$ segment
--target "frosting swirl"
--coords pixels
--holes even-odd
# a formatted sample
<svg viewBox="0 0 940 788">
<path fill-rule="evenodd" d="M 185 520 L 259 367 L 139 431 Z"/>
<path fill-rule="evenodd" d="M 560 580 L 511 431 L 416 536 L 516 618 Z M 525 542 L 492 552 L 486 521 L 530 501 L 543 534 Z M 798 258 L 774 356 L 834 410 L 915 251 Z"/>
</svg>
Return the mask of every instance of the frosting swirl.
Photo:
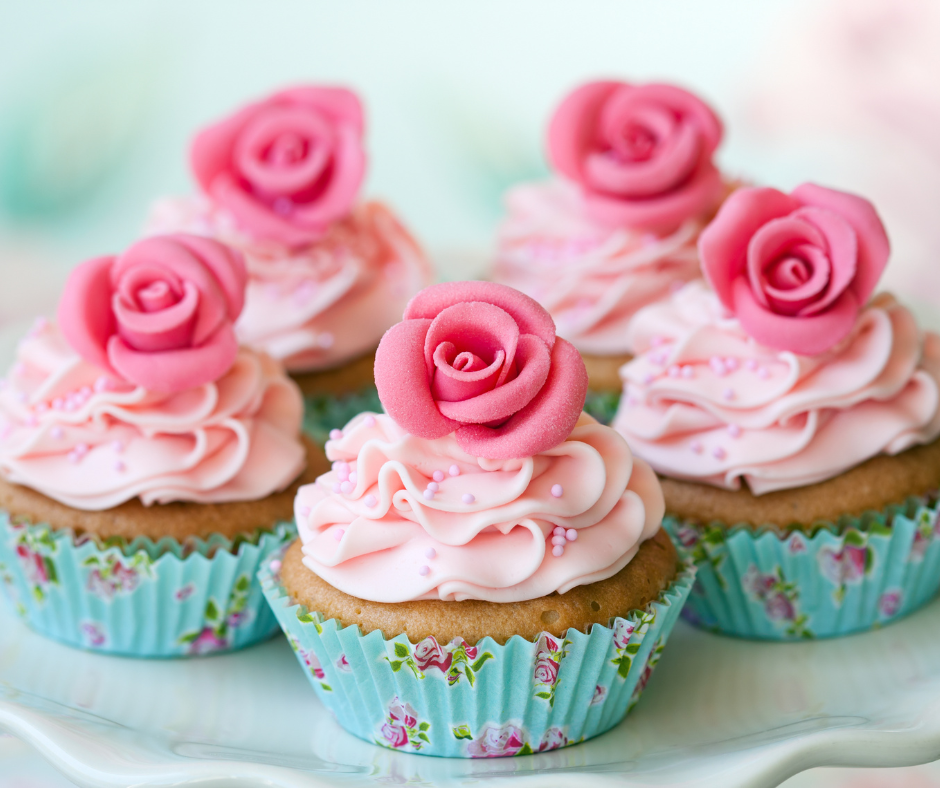
<svg viewBox="0 0 940 788">
<path fill-rule="evenodd" d="M 611 577 L 632 559 L 641 543 L 657 532 L 664 508 L 661 489 L 649 465 L 634 458 L 621 437 L 584 414 L 567 440 L 534 456 L 507 460 L 480 459 L 462 451 L 453 434 L 433 440 L 416 438 L 385 415 L 359 414 L 326 449 L 334 469 L 299 490 L 294 504 L 306 566 L 333 586 L 356 597 L 382 602 L 428 599 L 509 602 L 532 599 Z M 552 551 L 557 528 L 567 533 L 559 556 Z"/>
<path fill-rule="evenodd" d="M 240 341 L 281 360 L 289 371 L 300 372 L 332 368 L 373 350 L 386 330 L 398 320 L 411 296 L 431 282 L 432 269 L 415 241 L 386 206 L 378 202 L 362 203 L 343 218 L 331 223 L 320 240 L 299 248 L 274 241 L 257 239 L 246 234 L 228 211 L 203 197 L 166 199 L 155 205 L 147 230 L 150 234 L 181 231 L 213 237 L 244 253 L 249 275 L 244 308 L 235 326 Z"/>
<path fill-rule="evenodd" d="M 828 351 L 811 357 L 760 346 L 743 330 L 736 318 L 728 317 L 716 296 L 699 281 L 684 288 L 667 301 L 640 311 L 630 329 L 639 356 L 620 370 L 626 392 L 612 426 L 628 439 L 632 449 L 662 474 L 737 490 L 743 477 L 754 494 L 809 485 L 835 476 L 880 453 L 896 454 L 912 446 L 934 440 L 940 433 L 940 336 L 919 330 L 911 313 L 888 294 L 879 295 L 860 314 L 849 336 Z"/>
<path fill-rule="evenodd" d="M 305 450 L 299 438 L 302 416 L 302 400 L 298 389 L 271 358 L 241 347 L 231 368 L 218 380 L 171 394 L 154 392 L 112 376 L 85 360 L 69 347 L 56 325 L 42 319 L 19 345 L 17 360 L 7 378 L 0 380 L 0 472 L 8 481 L 30 487 L 66 505 L 85 510 L 108 509 L 138 496 L 144 504 L 189 501 L 205 503 L 259 499 L 289 486 L 305 465 Z"/>
<path fill-rule="evenodd" d="M 628 323 L 639 309 L 664 298 L 677 287 L 700 276 L 696 239 L 704 223 L 696 218 L 687 219 L 679 228 L 663 235 L 631 228 L 605 226 L 589 218 L 583 208 L 583 199 L 576 186 L 561 180 L 519 185 L 507 194 L 508 215 L 501 226 L 493 279 L 516 288 L 543 304 L 556 323 L 558 334 L 587 354 L 610 355 L 633 352 L 626 335 Z"/>
</svg>

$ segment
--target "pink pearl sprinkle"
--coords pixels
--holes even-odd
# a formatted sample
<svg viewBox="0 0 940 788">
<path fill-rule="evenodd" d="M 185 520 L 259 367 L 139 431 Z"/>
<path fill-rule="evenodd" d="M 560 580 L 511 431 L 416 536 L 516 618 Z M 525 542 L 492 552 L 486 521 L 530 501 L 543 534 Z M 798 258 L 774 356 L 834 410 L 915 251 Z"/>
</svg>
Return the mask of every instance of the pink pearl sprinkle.
<svg viewBox="0 0 940 788">
<path fill-rule="evenodd" d="M 650 345 L 653 347 L 658 347 L 663 344 L 665 340 L 662 336 L 658 335 L 653 335 L 650 339 Z"/>
<path fill-rule="evenodd" d="M 430 572 L 430 568 L 426 565 L 422 565 L 418 570 L 419 575 L 423 576 L 427 576 Z"/>
<path fill-rule="evenodd" d="M 57 397 L 52 400 L 52 406 L 53 410 L 62 410 L 64 406 L 65 402 L 62 397 Z"/>
<path fill-rule="evenodd" d="M 770 372 L 766 368 L 762 367 L 757 370 L 757 374 L 759 378 L 766 380 L 770 377 Z"/>
<path fill-rule="evenodd" d="M 443 471 L 439 470 L 435 470 L 432 475 L 433 480 L 438 483 L 443 481 L 445 477 Z"/>
<path fill-rule="evenodd" d="M 337 482 L 333 484 L 332 488 L 332 492 L 335 494 L 339 494 L 341 491 L 341 483 Z"/>
<path fill-rule="evenodd" d="M 429 489 L 426 489 L 423 493 L 423 497 L 427 500 L 431 500 L 433 499 L 435 494 L 433 490 Z"/>
<path fill-rule="evenodd" d="M 728 370 L 733 372 L 738 369 L 739 363 L 737 358 L 731 357 L 727 357 L 724 361 L 725 365 Z"/>
<path fill-rule="evenodd" d="M 564 490 L 561 484 L 555 484 L 551 487 L 550 492 L 553 497 L 558 498 L 562 497 Z"/>
<path fill-rule="evenodd" d="M 305 517 L 309 516 L 311 510 L 309 506 L 302 506 L 299 511 L 300 511 L 301 516 Z"/>
<path fill-rule="evenodd" d="M 357 475 L 355 471 L 351 471 L 353 472 L 350 472 L 348 478 L 349 482 L 355 485 L 357 482 Z"/>
<path fill-rule="evenodd" d="M 81 457 L 73 451 L 68 453 L 67 457 L 69 462 L 73 464 L 78 463 Z"/>
<path fill-rule="evenodd" d="M 725 400 L 733 400 L 735 397 L 735 393 L 733 389 L 729 387 L 729 388 L 724 389 L 722 395 Z"/>
<path fill-rule="evenodd" d="M 475 503 L 475 495 L 468 493 L 464 493 L 461 498 L 462 502 L 467 505 Z"/>
<path fill-rule="evenodd" d="M 643 377 L 643 382 L 647 385 L 652 384 L 655 380 L 655 376 L 651 373 L 646 373 Z"/>
<path fill-rule="evenodd" d="M 553 536 L 563 536 L 565 533 L 565 528 L 561 526 L 555 526 L 552 532 Z"/>
<path fill-rule="evenodd" d="M 114 467 L 117 472 L 121 472 L 125 471 L 126 467 L 125 462 L 118 460 L 114 463 Z"/>
<path fill-rule="evenodd" d="M 567 540 L 570 542 L 576 541 L 578 537 L 578 533 L 576 529 L 568 529 L 565 534 Z"/>
<path fill-rule="evenodd" d="M 561 557 L 564 553 L 564 547 L 560 545 L 555 545 L 552 550 L 552 554 L 556 557 Z"/>
<path fill-rule="evenodd" d="M 329 434 L 330 440 L 338 440 L 342 438 L 343 434 L 341 430 L 337 429 L 332 429 Z"/>
<path fill-rule="evenodd" d="M 364 497 L 364 503 L 367 507 L 372 508 L 377 505 L 377 499 L 374 495 L 370 494 Z"/>
<path fill-rule="evenodd" d="M 654 364 L 658 366 L 664 366 L 667 360 L 667 355 L 663 353 L 659 353 L 654 353 L 649 356 L 649 360 Z"/>
<path fill-rule="evenodd" d="M 732 437 L 736 438 L 740 437 L 741 433 L 741 429 L 738 425 L 734 424 L 730 424 L 727 429 L 728 434 Z"/>
<path fill-rule="evenodd" d="M 714 355 L 709 361 L 709 365 L 713 372 L 720 377 L 726 375 L 728 371 L 722 359 Z"/>
<path fill-rule="evenodd" d="M 112 448 L 114 452 L 120 454 L 124 452 L 125 446 L 123 442 L 119 440 L 112 441 Z"/>
<path fill-rule="evenodd" d="M 694 453 L 698 454 L 702 452 L 704 448 L 702 442 L 695 440 L 690 444 L 690 448 Z"/>
<path fill-rule="evenodd" d="M 714 448 L 712 452 L 713 456 L 720 461 L 726 457 L 726 453 L 724 449 L 720 446 Z"/>
<path fill-rule="evenodd" d="M 64 431 L 61 426 L 55 425 L 50 431 L 51 437 L 58 440 L 64 438 Z"/>
<path fill-rule="evenodd" d="M 560 545 L 562 546 L 566 544 L 566 540 L 565 536 L 553 536 L 551 541 L 553 545 Z"/>
<path fill-rule="evenodd" d="M 89 446 L 85 443 L 79 443 L 75 448 L 76 452 L 82 455 L 86 454 L 89 450 Z"/>
<path fill-rule="evenodd" d="M 364 419 L 364 423 L 366 427 L 371 428 L 376 425 L 376 420 L 374 416 L 369 415 Z"/>
<path fill-rule="evenodd" d="M 349 494 L 353 492 L 354 488 L 353 484 L 347 480 L 348 481 L 343 481 L 340 485 L 340 489 L 343 494 Z"/>
<path fill-rule="evenodd" d="M 335 541 L 341 541 L 345 533 L 345 529 L 341 528 L 336 528 L 333 533 Z"/>
<path fill-rule="evenodd" d="M 425 553 L 426 557 L 429 559 L 434 559 L 437 555 L 437 551 L 433 548 L 428 548 Z"/>
<path fill-rule="evenodd" d="M 277 572 L 281 569 L 282 563 L 276 559 L 271 561 L 269 565 L 272 572 Z"/>
<path fill-rule="evenodd" d="M 460 475 L 460 469 L 458 465 L 452 464 L 449 469 L 448 472 L 450 476 L 455 477 Z"/>
<path fill-rule="evenodd" d="M 346 482 L 350 479 L 350 474 L 348 466 L 343 466 L 336 471 L 337 477 L 341 482 Z"/>
<path fill-rule="evenodd" d="M 439 486 L 436 482 L 432 481 L 433 482 L 429 482 L 427 486 L 427 490 L 429 490 L 435 493 L 439 491 Z"/>
<path fill-rule="evenodd" d="M 681 375 L 681 368 L 677 365 L 673 365 L 668 368 L 667 373 L 669 377 L 676 378 Z"/>
<path fill-rule="evenodd" d="M 758 363 L 756 359 L 750 358 L 745 361 L 745 366 L 747 370 L 753 371 L 757 369 Z"/>
<path fill-rule="evenodd" d="M 25 420 L 25 424 L 30 427 L 36 427 L 38 424 L 38 419 L 34 414 L 30 414 Z"/>
<path fill-rule="evenodd" d="M 695 373 L 694 368 L 688 365 L 682 368 L 682 374 L 683 378 L 690 379 L 694 377 Z"/>
</svg>

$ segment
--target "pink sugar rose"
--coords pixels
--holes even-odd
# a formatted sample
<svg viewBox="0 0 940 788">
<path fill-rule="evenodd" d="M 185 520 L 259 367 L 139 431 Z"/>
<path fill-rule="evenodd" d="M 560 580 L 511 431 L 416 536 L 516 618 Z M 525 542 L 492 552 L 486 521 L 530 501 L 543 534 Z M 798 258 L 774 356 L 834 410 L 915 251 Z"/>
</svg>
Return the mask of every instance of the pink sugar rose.
<svg viewBox="0 0 940 788">
<path fill-rule="evenodd" d="M 588 216 L 604 224 L 662 231 L 674 229 L 690 218 L 709 213 L 719 202 L 723 193 L 722 179 L 711 158 L 723 135 L 722 125 L 712 110 L 696 96 L 676 86 L 660 84 L 634 85 L 609 80 L 587 83 L 571 92 L 560 104 L 550 122 L 548 134 L 549 155 L 556 170 L 581 186 Z"/>
<path fill-rule="evenodd" d="M 245 263 L 241 253 L 210 239 L 184 234 L 153 236 L 137 242 L 119 256 L 95 258 L 76 267 L 69 277 L 57 314 L 62 333 L 75 351 L 87 361 L 131 383 L 156 392 L 176 392 L 217 380 L 232 366 L 239 351 L 233 325 L 243 306 L 246 281 Z"/>
<path fill-rule="evenodd" d="M 434 285 L 417 294 L 406 307 L 403 321 L 389 329 L 379 345 L 375 362 L 375 378 L 379 396 L 387 413 L 405 430 L 424 439 L 437 439 L 455 431 L 459 447 L 478 458 L 504 459 L 530 456 L 558 445 L 569 436 L 581 413 L 587 390 L 587 373 L 579 354 L 569 342 L 555 336 L 555 326 L 548 312 L 535 301 L 512 288 L 489 282 L 459 282 Z"/>
<path fill-rule="evenodd" d="M 431 667 L 438 668 L 442 672 L 446 672 L 450 667 L 453 659 L 453 655 L 445 651 L 433 636 L 429 636 L 414 646 L 414 658 L 419 670 L 424 671 Z"/>
<path fill-rule="evenodd" d="M 744 330 L 764 346 L 814 356 L 832 347 L 850 334 L 858 314 L 871 296 L 889 256 L 889 240 L 874 207 L 862 197 L 805 183 L 788 195 L 771 188 L 740 189 L 727 198 L 713 222 L 700 234 L 699 250 L 703 272 L 724 306 L 735 314 Z"/>
<path fill-rule="evenodd" d="M 218 204 L 228 210 L 248 235 L 294 247 L 320 240 L 330 224 L 349 213 L 365 174 L 366 158 L 362 143 L 364 120 L 359 98 L 347 89 L 306 86 L 278 92 L 264 100 L 248 105 L 229 117 L 199 132 L 191 148 L 191 168 L 202 189 Z"/>
</svg>

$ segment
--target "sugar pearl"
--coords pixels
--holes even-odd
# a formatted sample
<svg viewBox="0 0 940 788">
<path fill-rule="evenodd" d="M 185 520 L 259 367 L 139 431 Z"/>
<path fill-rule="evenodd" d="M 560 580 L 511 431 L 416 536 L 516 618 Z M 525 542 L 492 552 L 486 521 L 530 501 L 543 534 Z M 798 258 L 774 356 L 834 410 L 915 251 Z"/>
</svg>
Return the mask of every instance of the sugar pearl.
<svg viewBox="0 0 940 788">
<path fill-rule="evenodd" d="M 704 448 L 702 442 L 695 440 L 690 444 L 690 448 L 694 453 L 698 454 L 702 452 Z"/>
<path fill-rule="evenodd" d="M 443 471 L 439 470 L 435 470 L 432 475 L 433 480 L 438 483 L 443 481 L 445 477 Z"/>
<path fill-rule="evenodd" d="M 337 477 L 341 482 L 345 482 L 349 480 L 350 474 L 349 469 L 347 465 L 342 466 L 336 471 Z"/>
<path fill-rule="evenodd" d="M 364 423 L 366 427 L 372 428 L 376 425 L 376 421 L 375 417 L 370 414 L 364 419 Z"/>
<path fill-rule="evenodd" d="M 757 371 L 758 377 L 765 380 L 769 378 L 770 374 L 768 370 L 764 367 L 760 367 Z"/>
<path fill-rule="evenodd" d="M 274 572 L 278 572 L 281 568 L 282 562 L 276 559 L 271 561 L 269 565 L 270 569 Z"/>
<path fill-rule="evenodd" d="M 716 459 L 721 460 L 726 457 L 726 453 L 723 448 L 719 446 L 714 448 L 712 454 Z"/>
<path fill-rule="evenodd" d="M 345 529 L 341 528 L 336 528 L 333 533 L 335 541 L 341 541 L 345 533 Z"/>
<path fill-rule="evenodd" d="M 727 429 L 728 434 L 732 437 L 736 438 L 740 437 L 741 433 L 741 429 L 738 425 L 734 424 L 730 424 Z"/>
<path fill-rule="evenodd" d="M 558 484 L 555 484 L 551 487 L 550 492 L 553 497 L 558 498 L 562 497 L 564 491 L 562 485 Z"/>
<path fill-rule="evenodd" d="M 571 542 L 576 541 L 578 537 L 578 531 L 575 529 L 568 529 L 565 534 L 567 540 Z"/>
<path fill-rule="evenodd" d="M 426 489 L 423 494 L 423 497 L 427 500 L 431 500 L 433 499 L 435 494 L 433 490 L 429 489 Z"/>
<path fill-rule="evenodd" d="M 427 490 L 429 490 L 435 493 L 439 491 L 439 486 L 436 482 L 432 481 L 433 482 L 429 482 L 427 486 Z"/>
<path fill-rule="evenodd" d="M 429 559 L 434 559 L 437 555 L 437 551 L 433 548 L 428 548 L 425 553 L 425 556 Z"/>
<path fill-rule="evenodd" d="M 694 377 L 695 373 L 694 368 L 688 365 L 682 368 L 682 374 L 683 378 L 690 379 Z"/>
<path fill-rule="evenodd" d="M 733 357 L 729 357 L 724 360 L 725 365 L 728 370 L 733 372 L 738 369 L 739 363 L 737 359 Z"/>
<path fill-rule="evenodd" d="M 335 494 L 339 494 L 341 491 L 341 483 L 337 482 L 333 484 L 332 488 L 332 492 Z"/>
<path fill-rule="evenodd" d="M 117 472 L 124 472 L 126 468 L 125 462 L 118 460 L 114 463 L 114 467 Z"/>
<path fill-rule="evenodd" d="M 357 475 L 355 471 L 351 471 L 353 472 L 350 472 L 348 478 L 349 482 L 355 485 L 357 482 Z"/>
<path fill-rule="evenodd" d="M 449 469 L 448 472 L 450 476 L 455 477 L 460 475 L 460 469 L 458 465 L 452 464 Z"/>
<path fill-rule="evenodd" d="M 125 446 L 123 442 L 119 440 L 114 440 L 111 445 L 114 452 L 120 454 L 124 452 Z"/>
<path fill-rule="evenodd" d="M 758 363 L 756 359 L 750 358 L 745 361 L 745 366 L 747 370 L 753 371 L 757 369 Z"/>
<path fill-rule="evenodd" d="M 364 503 L 367 507 L 372 508 L 376 506 L 377 502 L 377 498 L 374 495 L 370 494 L 364 497 Z"/>
<path fill-rule="evenodd" d="M 651 373 L 646 373 L 643 377 L 643 382 L 648 385 L 652 384 L 655 380 L 655 376 Z"/>
<path fill-rule="evenodd" d="M 462 502 L 467 505 L 475 503 L 475 496 L 469 493 L 464 493 L 461 498 Z"/>
<path fill-rule="evenodd" d="M 563 545 L 567 542 L 565 536 L 552 536 L 552 545 Z"/>
<path fill-rule="evenodd" d="M 338 440 L 342 438 L 343 434 L 341 430 L 333 428 L 330 432 L 328 437 L 332 440 Z"/>
<path fill-rule="evenodd" d="M 729 388 L 724 389 L 722 395 L 725 400 L 733 400 L 735 397 L 735 393 L 733 389 L 729 387 Z"/>
<path fill-rule="evenodd" d="M 555 545 L 552 549 L 552 554 L 556 557 L 561 557 L 564 553 L 564 548 L 560 545 Z"/>
<path fill-rule="evenodd" d="M 681 374 L 681 368 L 677 365 L 673 365 L 668 368 L 667 372 L 670 377 L 675 378 L 679 377 Z"/>
<path fill-rule="evenodd" d="M 341 492 L 345 494 L 352 493 L 354 489 L 354 485 L 348 481 L 343 481 L 340 485 Z"/>
<path fill-rule="evenodd" d="M 561 526 L 555 526 L 552 532 L 553 536 L 564 536 L 565 532 L 565 528 Z"/>
<path fill-rule="evenodd" d="M 306 517 L 308 517 L 311 511 L 310 507 L 308 506 L 303 506 L 299 509 L 301 516 Z"/>
<path fill-rule="evenodd" d="M 422 565 L 418 570 L 419 575 L 423 576 L 427 576 L 430 572 L 430 568 L 426 565 Z"/>
<path fill-rule="evenodd" d="M 58 440 L 64 438 L 64 431 L 61 426 L 55 425 L 50 431 L 50 436 L 54 439 Z"/>
</svg>

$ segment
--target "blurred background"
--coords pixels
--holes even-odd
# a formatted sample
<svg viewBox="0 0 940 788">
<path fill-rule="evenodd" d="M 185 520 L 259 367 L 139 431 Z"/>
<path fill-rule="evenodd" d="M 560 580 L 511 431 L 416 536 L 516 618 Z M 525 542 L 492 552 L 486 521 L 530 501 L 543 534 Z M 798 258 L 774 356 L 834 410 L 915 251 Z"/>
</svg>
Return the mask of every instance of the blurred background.
<svg viewBox="0 0 940 788">
<path fill-rule="evenodd" d="M 547 117 L 563 93 L 582 80 L 599 76 L 677 82 L 702 94 L 721 113 L 727 129 L 719 160 L 727 173 L 787 190 L 807 179 L 865 194 L 879 207 L 893 241 L 893 260 L 882 282 L 929 318 L 940 312 L 940 134 L 940 4 L 935 0 L 512 0 L 318 0 L 201 0 L 165 0 L 56 2 L 0 0 L 0 333 L 53 308 L 68 268 L 89 257 L 121 250 L 138 234 L 154 197 L 192 191 L 186 155 L 192 131 L 243 103 L 281 86 L 308 81 L 346 84 L 360 91 L 367 107 L 370 168 L 365 191 L 393 203 L 429 250 L 442 278 L 465 278 L 483 272 L 501 211 L 501 194 L 512 182 L 546 175 L 542 141 Z M 897 776 L 826 772 L 799 785 L 940 785 L 940 770 L 933 767 Z M 16 782 L 1 785 L 41 785 L 25 775 L 33 757 L 7 744 L 8 754 L 26 759 Z"/>
</svg>

